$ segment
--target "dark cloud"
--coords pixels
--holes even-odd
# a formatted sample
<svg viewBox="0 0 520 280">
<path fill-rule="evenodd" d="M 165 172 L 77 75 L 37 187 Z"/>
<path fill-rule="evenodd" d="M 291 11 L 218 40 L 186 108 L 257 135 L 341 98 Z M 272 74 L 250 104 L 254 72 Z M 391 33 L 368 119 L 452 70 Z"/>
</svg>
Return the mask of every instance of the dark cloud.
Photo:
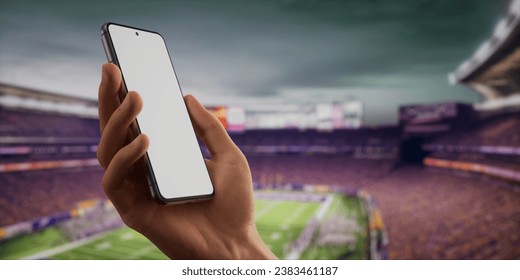
<svg viewBox="0 0 520 280">
<path fill-rule="evenodd" d="M 63 1 L 2 1 L 0 8 L 0 80 L 65 93 L 95 97 L 99 68 L 104 59 L 99 39 L 99 28 L 103 22 L 113 21 L 156 30 L 163 34 L 172 50 L 174 62 L 185 91 L 197 93 L 203 101 L 215 103 L 281 102 L 318 102 L 322 96 L 338 101 L 357 98 L 366 102 L 368 122 L 374 125 L 394 120 L 398 104 L 454 100 L 473 102 L 479 98 L 476 94 L 459 86 L 455 87 L 447 85 L 446 75 L 471 54 L 484 39 L 488 38 L 509 1 L 467 0 L 393 0 L 320 1 L 316 0 L 284 1 Z M 288 89 L 301 91 L 297 100 L 285 95 Z M 46 70 L 47 76 L 58 75 L 60 79 L 43 80 L 41 74 Z M 321 94 L 319 89 L 338 89 Z M 68 69 L 63 74 L 59 69 Z"/>
</svg>

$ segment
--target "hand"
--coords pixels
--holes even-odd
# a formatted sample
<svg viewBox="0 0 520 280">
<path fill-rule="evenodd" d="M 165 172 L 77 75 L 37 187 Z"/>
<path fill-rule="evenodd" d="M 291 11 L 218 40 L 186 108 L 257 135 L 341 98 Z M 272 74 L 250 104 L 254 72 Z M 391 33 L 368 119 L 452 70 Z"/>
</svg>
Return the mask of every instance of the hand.
<svg viewBox="0 0 520 280">
<path fill-rule="evenodd" d="M 100 128 L 102 134 L 97 153 L 98 160 L 105 171 L 102 181 L 103 189 L 116 208 L 125 224 L 144 235 L 169 257 L 175 259 L 257 259 L 276 258 L 260 238 L 255 224 L 252 179 L 247 160 L 230 138 L 220 122 L 199 103 L 193 96 L 188 95 L 184 98 L 197 135 L 207 145 L 212 157 L 205 162 L 215 189 L 215 195 L 211 200 L 194 203 L 162 206 L 156 203 L 149 192 L 143 158 L 149 144 L 148 138 L 143 133 L 132 140 L 128 130 L 144 104 L 137 92 L 130 92 L 120 104 L 117 96 L 123 89 L 121 74 L 119 68 L 112 64 L 104 64 L 102 68 L 102 79 L 99 90 L 99 110 Z"/>
</svg>

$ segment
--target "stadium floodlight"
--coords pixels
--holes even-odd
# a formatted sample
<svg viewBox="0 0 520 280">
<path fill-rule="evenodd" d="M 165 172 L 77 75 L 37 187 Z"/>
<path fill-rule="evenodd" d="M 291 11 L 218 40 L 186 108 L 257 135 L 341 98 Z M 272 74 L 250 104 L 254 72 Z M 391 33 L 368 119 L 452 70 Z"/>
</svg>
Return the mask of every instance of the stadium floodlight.
<svg viewBox="0 0 520 280">
<path fill-rule="evenodd" d="M 496 26 L 494 31 L 493 36 L 501 41 L 506 38 L 509 34 L 511 30 L 512 29 L 508 28 L 507 20 L 504 18 L 500 20 Z M 496 44 L 499 42 L 497 41 L 493 42 Z"/>
<path fill-rule="evenodd" d="M 458 83 L 458 79 L 457 79 L 455 74 L 453 73 L 449 73 L 447 76 L 448 80 L 450 85 L 456 85 Z"/>
<path fill-rule="evenodd" d="M 465 61 L 457 68 L 456 72 L 459 72 L 457 73 L 468 71 L 469 69 L 474 63 L 472 59 L 469 59 Z"/>
<path fill-rule="evenodd" d="M 512 0 L 509 9 L 510 14 L 516 14 L 514 15 L 520 16 L 520 0 Z"/>
<path fill-rule="evenodd" d="M 491 45 L 490 40 L 486 40 L 486 41 L 482 43 L 475 53 L 474 56 L 475 60 L 480 61 L 480 62 L 485 60 L 485 58 L 491 54 Z"/>
</svg>

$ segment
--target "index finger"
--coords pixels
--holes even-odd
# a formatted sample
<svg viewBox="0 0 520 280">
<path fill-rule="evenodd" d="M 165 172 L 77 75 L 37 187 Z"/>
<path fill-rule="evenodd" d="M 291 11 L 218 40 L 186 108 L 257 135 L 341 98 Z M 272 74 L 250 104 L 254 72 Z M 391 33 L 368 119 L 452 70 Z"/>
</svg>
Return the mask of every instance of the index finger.
<svg viewBox="0 0 520 280">
<path fill-rule="evenodd" d="M 98 108 L 100 124 L 100 129 L 102 133 L 110 117 L 115 110 L 120 104 L 119 98 L 119 94 L 123 89 L 121 73 L 118 67 L 111 63 L 107 63 L 102 65 L 102 77 L 99 88 L 98 97 Z"/>
</svg>

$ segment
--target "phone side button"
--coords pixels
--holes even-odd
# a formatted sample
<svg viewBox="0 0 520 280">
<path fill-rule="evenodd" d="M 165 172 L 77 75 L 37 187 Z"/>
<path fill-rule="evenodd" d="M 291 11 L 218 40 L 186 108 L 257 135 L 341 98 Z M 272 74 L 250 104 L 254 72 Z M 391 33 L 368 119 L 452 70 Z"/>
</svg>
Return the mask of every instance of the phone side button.
<svg viewBox="0 0 520 280">
<path fill-rule="evenodd" d="M 106 56 L 109 63 L 114 63 L 114 60 L 112 56 L 111 49 L 108 44 L 107 39 L 105 34 L 102 34 L 101 38 L 102 44 L 103 45 Z"/>
<path fill-rule="evenodd" d="M 155 197 L 155 193 L 154 193 L 152 185 L 149 185 L 149 189 L 151 194 L 154 199 Z"/>
</svg>

